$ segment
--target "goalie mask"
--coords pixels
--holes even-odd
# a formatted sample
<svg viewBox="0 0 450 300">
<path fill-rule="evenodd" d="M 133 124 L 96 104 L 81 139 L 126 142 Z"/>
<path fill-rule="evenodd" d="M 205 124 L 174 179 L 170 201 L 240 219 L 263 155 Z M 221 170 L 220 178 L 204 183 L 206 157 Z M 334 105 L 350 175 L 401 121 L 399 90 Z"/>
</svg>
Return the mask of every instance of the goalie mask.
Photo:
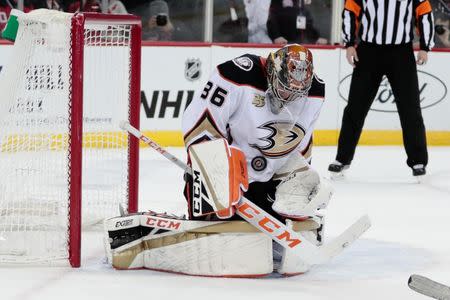
<svg viewBox="0 0 450 300">
<path fill-rule="evenodd" d="M 292 44 L 284 47 L 278 50 L 274 53 L 270 53 L 267 62 L 266 68 L 268 80 L 268 90 L 265 94 L 269 100 L 270 108 L 273 113 L 278 114 L 288 103 L 301 98 L 306 97 L 311 86 L 313 75 L 313 60 L 311 52 L 307 48 L 297 44 Z"/>
</svg>

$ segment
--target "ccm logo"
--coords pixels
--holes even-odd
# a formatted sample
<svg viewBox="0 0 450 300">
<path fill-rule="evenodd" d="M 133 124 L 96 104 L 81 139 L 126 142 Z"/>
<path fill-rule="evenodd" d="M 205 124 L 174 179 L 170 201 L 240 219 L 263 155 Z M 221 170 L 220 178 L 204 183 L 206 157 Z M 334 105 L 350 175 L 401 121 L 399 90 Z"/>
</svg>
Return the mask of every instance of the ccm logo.
<svg viewBox="0 0 450 300">
<path fill-rule="evenodd" d="M 200 172 L 196 170 L 192 170 L 194 171 L 193 177 L 194 175 L 193 184 L 193 209 L 194 215 L 200 215 L 202 211 L 201 202 L 201 187 L 200 176 Z"/>
<path fill-rule="evenodd" d="M 130 225 L 134 222 L 133 221 L 132 219 L 127 219 L 129 220 L 125 220 L 116 222 L 115 226 L 116 228 L 118 227 L 122 227 Z"/>
<path fill-rule="evenodd" d="M 150 226 L 159 227 L 159 228 L 174 229 L 176 230 L 180 228 L 181 222 L 179 222 L 172 220 L 158 219 L 150 217 L 148 217 L 147 220 L 146 224 Z"/>
<path fill-rule="evenodd" d="M 238 207 L 238 211 L 242 214 L 249 218 L 258 220 L 258 224 L 261 229 L 275 236 L 278 240 L 283 241 L 284 239 L 290 248 L 294 248 L 296 246 L 301 243 L 301 240 L 296 238 L 291 238 L 290 234 L 288 231 L 281 229 L 279 225 L 268 217 L 266 216 L 260 216 L 260 211 L 256 207 L 252 207 L 249 203 L 245 203 Z"/>
</svg>

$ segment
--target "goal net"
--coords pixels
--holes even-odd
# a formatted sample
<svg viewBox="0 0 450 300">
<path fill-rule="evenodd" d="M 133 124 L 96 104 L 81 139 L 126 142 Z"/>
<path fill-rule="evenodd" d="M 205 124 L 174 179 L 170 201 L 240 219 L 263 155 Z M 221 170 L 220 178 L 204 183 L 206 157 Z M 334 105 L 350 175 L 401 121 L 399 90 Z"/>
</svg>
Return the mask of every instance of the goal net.
<svg viewBox="0 0 450 300">
<path fill-rule="evenodd" d="M 36 10 L 18 17 L 19 27 L 8 65 L 0 71 L 0 263 L 23 263 L 42 262 L 51 264 L 55 261 L 68 260 L 74 268 L 80 265 L 81 228 L 102 222 L 104 218 L 119 215 L 119 204 L 131 213 L 137 209 L 138 141 L 120 130 L 119 122 L 125 119 L 138 128 L 139 124 L 140 66 L 141 27 L 139 18 L 130 15 L 70 14 L 46 10 Z"/>
</svg>

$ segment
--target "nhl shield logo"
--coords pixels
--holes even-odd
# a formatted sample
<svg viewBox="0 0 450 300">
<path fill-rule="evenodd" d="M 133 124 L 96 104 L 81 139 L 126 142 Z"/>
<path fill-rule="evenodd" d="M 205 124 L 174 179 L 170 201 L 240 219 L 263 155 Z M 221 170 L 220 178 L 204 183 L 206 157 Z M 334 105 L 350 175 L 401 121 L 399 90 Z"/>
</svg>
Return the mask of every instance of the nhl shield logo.
<svg viewBox="0 0 450 300">
<path fill-rule="evenodd" d="M 185 75 L 186 79 L 190 81 L 194 81 L 199 79 L 201 74 L 201 63 L 200 59 L 187 59 L 185 63 Z"/>
</svg>

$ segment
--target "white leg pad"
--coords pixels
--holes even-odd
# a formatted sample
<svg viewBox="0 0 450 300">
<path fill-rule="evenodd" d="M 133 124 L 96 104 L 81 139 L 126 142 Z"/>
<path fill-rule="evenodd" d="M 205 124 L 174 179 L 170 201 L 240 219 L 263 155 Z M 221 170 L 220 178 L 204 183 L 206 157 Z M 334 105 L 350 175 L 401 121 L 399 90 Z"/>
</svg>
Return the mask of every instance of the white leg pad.
<svg viewBox="0 0 450 300">
<path fill-rule="evenodd" d="M 257 277 L 273 273 L 272 240 L 244 221 L 197 221 L 181 219 L 152 214 L 141 214 L 110 219 L 105 222 L 105 245 L 107 256 L 115 269 L 130 269 L 145 268 L 155 270 L 194 275 L 226 277 Z"/>
<path fill-rule="evenodd" d="M 259 233 L 221 233 L 197 238 L 168 246 L 163 246 L 144 250 L 144 267 L 149 269 L 162 270 L 172 272 L 194 275 L 213 276 L 238 277 L 265 276 L 273 271 L 272 250 L 272 241 L 265 236 Z"/>
<path fill-rule="evenodd" d="M 276 271 L 282 274 L 291 275 L 305 272 L 310 268 L 297 255 L 272 244 L 272 240 L 244 221 L 201 221 L 187 220 L 159 214 L 146 213 L 113 218 L 105 221 L 105 247 L 109 262 L 117 269 L 138 269 L 143 268 L 161 271 L 204 276 L 229 277 L 257 277 L 266 275 Z M 311 219 L 300 222 L 287 220 L 287 225 L 299 232 L 307 239 L 317 244 L 322 235 L 323 223 L 323 218 L 315 216 Z"/>
</svg>

